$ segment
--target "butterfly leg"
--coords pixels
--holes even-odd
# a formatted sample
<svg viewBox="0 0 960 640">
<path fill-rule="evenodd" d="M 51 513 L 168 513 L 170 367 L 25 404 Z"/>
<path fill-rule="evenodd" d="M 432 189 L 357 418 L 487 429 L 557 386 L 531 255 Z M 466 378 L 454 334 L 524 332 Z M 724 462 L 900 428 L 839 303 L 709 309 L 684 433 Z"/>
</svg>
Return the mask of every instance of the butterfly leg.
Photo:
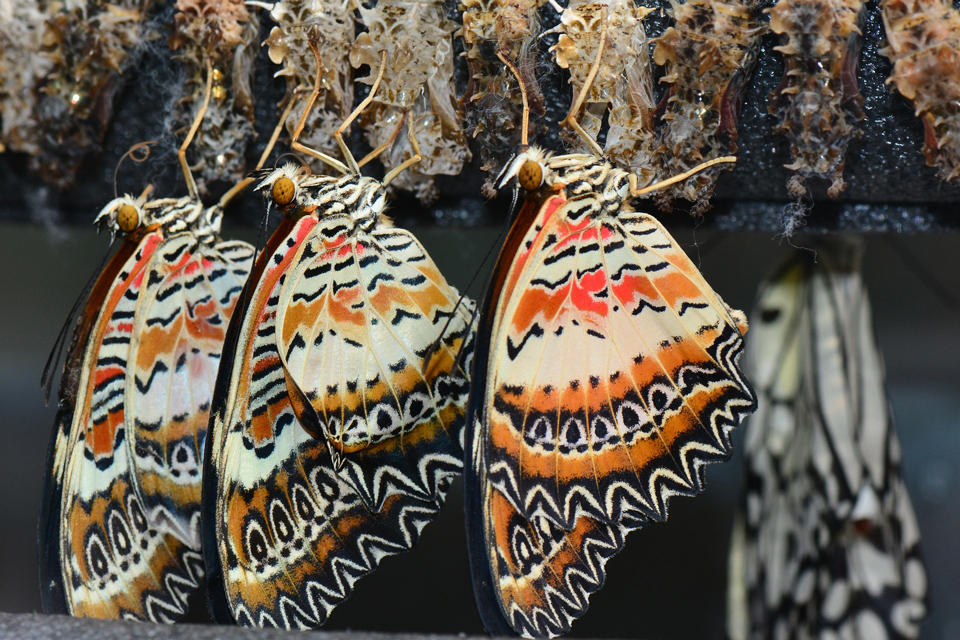
<svg viewBox="0 0 960 640">
<path fill-rule="evenodd" d="M 207 75 L 204 100 L 200 108 L 197 113 L 185 139 L 178 151 L 178 157 L 186 182 L 190 198 L 197 201 L 199 198 L 198 190 L 190 168 L 186 159 L 186 150 L 191 143 L 199 128 L 208 108 L 212 90 L 212 69 L 209 60 L 205 60 Z"/>
<path fill-rule="evenodd" d="M 393 145 L 396 139 L 399 134 L 406 119 L 409 114 L 409 111 L 405 110 L 402 114 L 397 125 L 387 141 L 377 147 L 358 162 L 358 167 L 362 167 L 369 162 L 376 158 Z"/>
<path fill-rule="evenodd" d="M 521 98 L 523 107 L 522 116 L 521 143 L 522 149 L 526 149 L 529 145 L 529 117 L 530 111 L 528 95 L 525 84 L 522 79 L 522 77 L 514 64 L 503 54 L 502 50 L 497 50 L 497 57 L 509 68 L 516 78 L 521 92 Z"/>
<path fill-rule="evenodd" d="M 631 197 L 636 197 L 665 188 L 689 178 L 698 173 L 715 165 L 736 162 L 736 156 L 722 156 L 700 164 L 687 171 L 672 177 L 655 183 L 643 188 L 638 188 L 638 179 L 636 174 L 630 174 L 629 179 L 630 193 Z"/>
<path fill-rule="evenodd" d="M 292 98 L 280 117 L 279 121 L 272 134 L 254 170 L 259 170 L 264 164 L 267 158 L 272 151 L 278 139 L 286 120 L 290 113 L 296 100 Z M 239 182 L 222 196 L 219 202 L 221 208 L 225 207 L 234 197 L 245 189 L 254 179 L 248 176 Z"/>
<path fill-rule="evenodd" d="M 603 150 L 598 144 L 582 127 L 578 121 L 580 111 L 592 85 L 599 71 L 603 53 L 606 45 L 607 33 L 607 9 L 604 5 L 602 10 L 600 39 L 596 56 L 583 87 L 578 92 L 565 119 L 560 122 L 560 126 L 569 126 L 585 142 L 593 154 L 599 157 L 604 157 Z"/>
<path fill-rule="evenodd" d="M 343 133 L 352 123 L 369 105 L 372 101 L 378 89 L 384 74 L 387 53 L 385 49 L 381 53 L 381 63 L 379 72 L 368 94 L 364 99 L 344 121 L 333 134 L 350 166 L 351 172 L 356 175 L 359 175 L 359 166 L 343 139 Z M 318 59 L 319 61 L 319 54 L 317 51 Z"/>
<path fill-rule="evenodd" d="M 313 107 L 320 92 L 323 72 L 322 60 L 318 48 L 318 37 L 315 31 L 310 34 L 308 42 L 316 58 L 318 67 L 314 86 L 305 106 L 304 110 L 292 136 L 291 148 L 311 156 L 329 165 L 342 174 L 350 173 L 350 168 L 338 160 L 326 154 L 302 145 L 298 140 L 305 126 L 307 118 Z M 347 160 L 352 162 L 352 156 L 347 149 Z"/>
<path fill-rule="evenodd" d="M 421 161 L 422 157 L 415 135 L 413 118 L 410 118 L 407 124 L 408 133 L 408 137 L 414 152 L 413 156 L 404 161 L 399 165 L 387 173 L 382 182 L 386 186 L 406 169 L 411 166 Z"/>
</svg>

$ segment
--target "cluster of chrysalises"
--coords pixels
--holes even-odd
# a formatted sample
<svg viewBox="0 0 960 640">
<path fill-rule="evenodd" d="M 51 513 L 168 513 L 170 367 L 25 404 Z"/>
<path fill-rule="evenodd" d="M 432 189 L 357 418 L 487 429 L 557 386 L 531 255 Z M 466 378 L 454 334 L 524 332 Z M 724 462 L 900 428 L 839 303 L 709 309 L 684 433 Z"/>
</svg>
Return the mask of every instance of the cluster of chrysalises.
<svg viewBox="0 0 960 640">
<path fill-rule="evenodd" d="M 936 167 L 941 180 L 952 180 L 960 176 L 960 12 L 947 0 L 884 0 L 881 4 L 888 45 L 883 51 L 894 65 L 890 79 L 900 94 L 912 103 L 924 126 L 925 132 L 923 151 L 928 165 Z"/>
<path fill-rule="evenodd" d="M 40 54 L 45 30 L 44 24 L 48 16 L 40 0 L 0 0 L 0 128 L 0 151 L 8 150 L 34 154 L 39 151 L 37 123 L 33 116 L 37 98 L 36 85 L 39 79 L 47 75 L 53 63 L 49 57 Z"/>
<path fill-rule="evenodd" d="M 520 144 L 522 133 L 518 125 L 524 118 L 522 111 L 525 92 L 527 108 L 537 117 L 544 114 L 543 97 L 539 87 L 538 52 L 538 39 L 541 34 L 539 9 L 547 0 L 462 0 L 463 23 L 460 31 L 468 70 L 468 83 L 460 102 L 469 135 L 478 141 L 482 163 L 480 168 L 489 177 L 483 188 L 484 196 L 491 197 L 496 193 L 493 180 Z M 534 117 L 528 126 L 535 128 L 530 137 L 535 137 L 538 120 Z M 517 73 L 511 73 L 506 64 L 512 65 Z"/>
<path fill-rule="evenodd" d="M 805 179 L 812 178 L 829 180 L 828 196 L 836 197 L 846 186 L 842 176 L 847 146 L 860 132 L 856 123 L 864 118 L 863 99 L 859 92 L 856 75 L 859 60 L 865 4 L 862 0 L 782 0 L 769 10 L 771 31 L 783 36 L 784 43 L 774 49 L 783 54 L 786 66 L 782 82 L 771 96 L 770 111 L 779 118 L 774 130 L 785 135 L 790 142 L 793 163 L 785 166 L 797 172 L 787 182 L 788 192 L 798 197 L 806 194 Z"/>
<path fill-rule="evenodd" d="M 178 95 L 171 122 L 184 125 L 196 110 L 207 66 L 215 72 L 215 87 L 205 126 L 189 153 L 201 194 L 212 182 L 235 182 L 248 167 L 244 157 L 254 134 L 254 102 L 265 90 L 253 86 L 261 10 L 273 24 L 263 46 L 287 84 L 285 129 L 293 136 L 319 69 L 318 104 L 301 128 L 299 142 L 341 160 L 344 152 L 333 135 L 355 105 L 354 69 L 388 61 L 376 106 L 365 110 L 362 121 L 368 142 L 388 172 L 420 156 L 390 187 L 415 193 L 425 205 L 437 199 L 434 175 L 458 175 L 471 158 L 469 143 L 473 139 L 486 180 L 481 193 L 495 195 L 494 180 L 519 146 L 525 121 L 528 141 L 541 137 L 545 106 L 539 78 L 561 75 L 572 85 L 574 109 L 564 123 L 579 122 L 596 146 L 567 126 L 559 131 L 567 148 L 601 153 L 648 184 L 737 150 L 739 114 L 762 36 L 768 28 L 780 36 L 785 73 L 768 106 L 777 119 L 773 130 L 788 140 L 792 156 L 788 194 L 805 197 L 809 179 L 828 180 L 827 195 L 837 197 L 846 187 L 843 176 L 847 147 L 859 134 L 864 112 L 857 77 L 866 4 L 860 0 L 781 0 L 767 10 L 769 23 L 763 22 L 759 0 L 672 0 L 659 16 L 669 24 L 661 36 L 649 40 L 644 21 L 653 10 L 636 0 L 567 0 L 566 7 L 549 0 L 461 0 L 457 11 L 441 0 L 177 0 L 174 11 L 163 10 L 155 0 L 60 2 L 0 0 L 0 147 L 33 155 L 32 165 L 43 178 L 61 187 L 69 186 L 82 158 L 100 145 L 131 52 L 166 32 L 174 55 L 186 68 L 186 95 Z M 945 181 L 960 176 L 958 109 L 960 98 L 960 12 L 942 0 L 888 0 L 881 4 L 889 45 L 883 50 L 895 65 L 890 81 L 913 104 L 926 129 L 924 154 Z M 678 199 L 690 201 L 694 215 L 706 211 L 722 166 L 716 167 L 657 195 L 658 205 L 668 211 Z M 545 33 L 541 28 L 542 12 L 559 12 L 559 24 Z M 464 94 L 455 99 L 458 60 L 464 68 Z M 319 67 L 309 48 L 313 41 L 321 53 Z"/>
<path fill-rule="evenodd" d="M 382 84 L 371 107 L 363 116 L 369 144 L 376 149 L 386 144 L 387 149 L 380 158 L 388 172 L 415 157 L 420 159 L 397 178 L 394 186 L 413 191 L 423 203 L 431 203 L 437 198 L 431 175 L 458 175 L 470 157 L 455 100 L 453 41 L 454 23 L 448 18 L 445 3 L 438 0 L 380 0 L 373 8 L 359 7 L 361 22 L 368 30 L 359 35 L 350 52 L 352 66 L 370 65 L 371 74 L 359 81 L 371 84 L 384 63 Z M 399 136 L 403 127 L 407 128 L 409 135 Z"/>
<path fill-rule="evenodd" d="M 213 74 L 212 96 L 205 118 L 205 124 L 191 150 L 190 158 L 200 194 L 207 194 L 209 182 L 237 182 L 247 171 L 245 151 L 253 137 L 254 103 L 252 87 L 259 21 L 241 0 L 178 0 L 169 45 L 185 68 L 187 87 L 186 96 L 179 106 L 181 123 L 190 123 L 201 105 L 208 72 Z"/>
<path fill-rule="evenodd" d="M 738 117 L 744 94 L 755 61 L 760 38 L 766 28 L 759 20 L 759 3 L 753 0 L 723 2 L 719 0 L 690 0 L 682 5 L 672 1 L 674 24 L 655 40 L 654 61 L 665 68 L 661 81 L 669 86 L 664 99 L 663 126 L 655 154 L 661 175 L 675 175 L 709 159 L 736 152 Z M 717 171 L 703 173 L 659 197 L 661 208 L 670 208 L 674 199 L 681 198 L 694 202 L 692 211 L 696 214 L 705 210 L 717 179 Z"/>
<path fill-rule="evenodd" d="M 127 67 L 131 53 L 148 38 L 146 20 L 154 0 L 120 0 L 116 2 L 93 1 L 80 3 L 54 3 L 57 9 L 49 15 L 42 38 L 41 55 L 50 59 L 50 70 L 36 86 L 38 95 L 35 111 L 38 151 L 31 161 L 34 168 L 50 182 L 62 188 L 71 185 L 82 160 L 91 153 L 98 151 L 111 117 L 123 70 Z"/>
<path fill-rule="evenodd" d="M 269 59 L 281 68 L 274 75 L 286 79 L 287 88 L 286 103 L 295 103 L 284 125 L 291 136 L 304 111 L 305 99 L 310 92 L 318 72 L 318 63 L 309 46 L 311 38 L 316 42 L 320 53 L 321 92 L 315 109 L 309 113 L 300 140 L 305 145 L 331 155 L 338 156 L 340 151 L 333 137 L 334 132 L 349 114 L 354 102 L 352 75 L 348 57 L 355 34 L 353 0 L 281 0 L 272 4 L 255 2 L 248 3 L 269 10 L 269 18 L 274 24 L 263 45 L 268 48 Z"/>
</svg>

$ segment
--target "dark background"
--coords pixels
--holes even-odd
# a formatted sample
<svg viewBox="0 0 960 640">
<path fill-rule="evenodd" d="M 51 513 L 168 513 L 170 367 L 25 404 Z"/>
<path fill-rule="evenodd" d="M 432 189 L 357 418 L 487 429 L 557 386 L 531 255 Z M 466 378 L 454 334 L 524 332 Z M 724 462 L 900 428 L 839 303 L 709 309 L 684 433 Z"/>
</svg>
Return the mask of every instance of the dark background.
<svg viewBox="0 0 960 640">
<path fill-rule="evenodd" d="M 951 234 L 931 234 L 894 241 L 880 235 L 868 235 L 863 274 L 872 297 L 879 342 L 886 359 L 889 390 L 903 447 L 905 475 L 919 518 L 929 570 L 934 609 L 923 631 L 923 639 L 954 640 L 960 636 L 960 435 L 960 342 L 957 338 L 959 286 L 956 276 L 959 239 Z M 11 612 L 39 611 L 36 565 L 36 526 L 46 451 L 55 409 L 43 406 L 39 380 L 45 358 L 67 311 L 103 252 L 107 239 L 88 228 L 2 224 L 0 231 L 0 407 L 3 441 L 0 459 L 0 610 Z M 624 553 L 610 561 L 606 587 L 593 597 L 590 610 L 573 629 L 578 637 L 719 638 L 723 636 L 727 545 L 740 482 L 740 460 L 708 468 L 706 492 L 698 498 L 673 500 L 668 522 L 631 534 Z M 457 483 L 441 516 L 425 530 L 420 545 L 411 553 L 386 560 L 378 571 L 358 583 L 353 597 L 335 611 L 325 628 L 442 633 L 482 633 L 474 608 L 465 552 L 460 487 Z M 729 304 L 749 310 L 759 283 L 792 248 L 769 233 L 696 233 L 680 227 L 676 236 L 696 261 L 698 252 L 705 276 Z M 415 230 L 450 282 L 463 288 L 497 234 L 496 228 L 451 229 L 420 227 Z M 231 226 L 224 235 L 253 240 L 254 228 Z M 742 446 L 742 429 L 733 438 L 738 457 Z"/>
</svg>

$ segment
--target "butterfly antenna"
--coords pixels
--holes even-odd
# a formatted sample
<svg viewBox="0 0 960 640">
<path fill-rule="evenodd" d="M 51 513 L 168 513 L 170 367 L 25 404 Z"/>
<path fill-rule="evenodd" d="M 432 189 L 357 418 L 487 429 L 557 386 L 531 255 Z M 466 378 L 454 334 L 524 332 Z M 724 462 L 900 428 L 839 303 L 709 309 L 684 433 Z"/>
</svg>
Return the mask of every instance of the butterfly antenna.
<svg viewBox="0 0 960 640">
<path fill-rule="evenodd" d="M 141 163 L 147 160 L 150 154 L 150 146 L 158 143 L 154 140 L 149 141 L 145 141 L 132 145 L 122 157 L 118 161 L 114 172 L 113 181 L 114 199 L 118 198 L 118 174 L 121 166 L 125 159 L 129 158 L 136 163 Z"/>
<path fill-rule="evenodd" d="M 305 146 L 299 142 L 299 138 L 306 124 L 307 119 L 314 106 L 322 88 L 323 63 L 319 48 L 319 36 L 316 29 L 311 29 L 308 38 L 308 43 L 315 57 L 317 65 L 317 73 L 312 90 L 291 139 L 290 145 L 292 149 L 306 154 L 323 162 L 342 174 L 354 173 L 350 170 L 356 162 L 342 138 L 342 130 L 346 124 L 341 124 L 334 136 L 350 166 L 338 160 L 327 154 Z"/>
<path fill-rule="evenodd" d="M 58 369 L 67 340 L 67 336 L 79 309 L 87 297 L 107 262 L 114 244 L 116 236 L 112 235 L 108 246 L 97 267 L 91 275 L 70 310 L 60 330 L 46 362 L 41 378 L 41 387 L 44 393 L 44 404 L 49 406 L 49 398 L 55 371 Z"/>
<path fill-rule="evenodd" d="M 178 151 L 178 158 L 185 178 L 189 196 L 193 200 L 199 200 L 199 195 L 198 188 L 186 158 L 186 151 L 192 142 L 200 126 L 209 106 L 212 91 L 213 73 L 209 60 L 205 60 L 207 76 L 204 99 L 184 140 Z"/>
<path fill-rule="evenodd" d="M 512 221 L 514 211 L 518 201 L 519 193 L 519 188 L 514 188 L 509 215 L 497 238 L 488 248 L 481 262 L 475 270 L 463 291 L 443 328 L 438 336 L 428 349 L 424 361 L 424 368 L 421 373 L 426 374 L 426 366 L 435 353 L 439 352 L 443 339 L 447 332 L 451 323 L 456 316 L 456 311 L 467 296 L 467 293 L 481 273 L 484 266 L 493 254 L 494 250 L 501 246 Z M 462 359 L 463 344 L 455 357 L 451 372 L 456 371 Z M 476 305 L 466 326 L 469 332 L 469 327 L 473 326 L 480 308 Z"/>
</svg>

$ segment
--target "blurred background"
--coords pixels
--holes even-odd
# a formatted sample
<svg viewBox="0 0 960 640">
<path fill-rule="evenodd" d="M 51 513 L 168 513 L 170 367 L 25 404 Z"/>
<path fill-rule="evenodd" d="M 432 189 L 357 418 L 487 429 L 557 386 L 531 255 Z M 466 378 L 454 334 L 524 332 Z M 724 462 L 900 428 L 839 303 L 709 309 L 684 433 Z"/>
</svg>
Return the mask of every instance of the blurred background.
<svg viewBox="0 0 960 640">
<path fill-rule="evenodd" d="M 863 274 L 872 298 L 877 335 L 886 362 L 888 388 L 903 449 L 905 475 L 919 520 L 928 567 L 933 608 L 920 637 L 931 640 L 960 638 L 960 304 L 960 280 L 957 276 L 960 237 L 948 233 L 914 236 L 867 235 Z M 44 407 L 39 382 L 44 362 L 68 311 L 105 250 L 108 239 L 86 227 L 60 225 L 48 220 L 46 224 L 0 223 L 0 426 L 4 444 L 0 449 L 0 610 L 10 612 L 38 611 L 36 528 L 45 459 L 55 407 Z M 592 598 L 589 612 L 574 626 L 573 637 L 723 638 L 728 539 L 740 488 L 742 432 L 733 437 L 737 453 L 731 462 L 707 468 L 707 489 L 699 498 L 673 500 L 668 522 L 630 535 L 624 552 L 610 561 L 606 587 Z M 380 569 L 358 583 L 353 597 L 335 611 L 325 628 L 436 633 L 483 633 L 474 607 L 464 543 L 461 486 L 454 487 L 442 515 L 425 530 L 420 544 L 413 552 L 385 560 Z M 773 233 L 698 231 L 686 226 L 670 229 L 729 305 L 749 312 L 759 283 L 793 248 Z M 452 284 L 464 288 L 500 231 L 492 226 L 445 228 L 418 225 L 414 230 Z M 228 214 L 223 237 L 255 240 L 256 228 L 231 224 Z M 201 606 L 194 620 L 204 619 Z M 792 242 L 803 247 L 802 236 Z"/>
</svg>

